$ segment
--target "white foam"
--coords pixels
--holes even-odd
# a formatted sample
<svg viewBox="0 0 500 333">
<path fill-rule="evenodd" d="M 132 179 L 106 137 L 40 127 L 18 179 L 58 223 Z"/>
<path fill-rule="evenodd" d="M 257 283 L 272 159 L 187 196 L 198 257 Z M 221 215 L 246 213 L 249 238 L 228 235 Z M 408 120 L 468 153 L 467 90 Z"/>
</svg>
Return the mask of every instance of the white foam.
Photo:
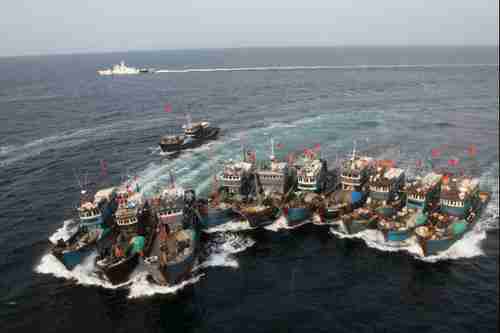
<svg viewBox="0 0 500 333">
<path fill-rule="evenodd" d="M 61 228 L 57 229 L 55 233 L 51 236 L 49 238 L 50 242 L 54 244 L 56 244 L 59 239 L 64 239 L 62 240 L 67 241 L 77 230 L 78 226 L 78 222 L 72 219 L 68 219 L 63 222 L 63 226 Z"/>
<path fill-rule="evenodd" d="M 80 264 L 70 271 L 56 258 L 51 254 L 46 254 L 42 257 L 40 262 L 36 268 L 35 266 L 35 272 L 45 274 L 50 274 L 56 277 L 74 281 L 78 284 L 83 285 L 97 286 L 110 289 L 114 289 L 122 287 L 128 284 L 128 282 L 118 285 L 114 285 L 107 281 L 100 278 L 95 272 L 95 266 L 94 264 L 97 253 L 95 252 L 90 255 Z"/>
<path fill-rule="evenodd" d="M 192 277 L 192 278 L 185 280 L 180 283 L 176 285 L 168 286 L 163 286 L 150 282 L 146 274 L 141 274 L 130 286 L 130 292 L 127 298 L 137 298 L 150 297 L 157 294 L 174 294 L 181 290 L 187 286 L 197 283 L 205 274 L 200 274 Z"/>
<path fill-rule="evenodd" d="M 209 254 L 207 258 L 200 266 L 200 268 L 213 267 L 223 267 L 238 268 L 239 266 L 238 261 L 233 256 L 233 255 L 241 252 L 251 247 L 256 243 L 251 237 L 232 233 L 220 233 L 222 234 L 217 234 L 209 248 Z"/>
<path fill-rule="evenodd" d="M 330 228 L 330 232 L 334 235 L 340 238 L 355 239 L 360 239 L 364 241 L 368 247 L 387 252 L 395 252 L 402 251 L 408 253 L 418 260 L 429 262 L 436 262 L 444 260 L 454 260 L 479 256 L 484 255 L 480 245 L 482 240 L 486 239 L 486 232 L 481 230 L 480 226 L 476 225 L 474 229 L 469 232 L 460 240 L 456 242 L 447 250 L 437 255 L 424 257 L 421 247 L 418 244 L 415 237 L 410 238 L 404 242 L 399 243 L 395 242 L 386 242 L 382 233 L 377 230 L 366 230 L 353 235 L 344 234 L 339 232 L 333 228 Z"/>
<path fill-rule="evenodd" d="M 209 228 L 204 230 L 205 233 L 210 233 L 231 232 L 235 232 L 249 230 L 255 229 L 249 224 L 250 223 L 246 220 L 231 220 L 223 224 Z"/>
<path fill-rule="evenodd" d="M 251 71 L 287 71 L 310 70 L 324 70 L 347 69 L 376 69 L 407 68 L 428 68 L 451 67 L 474 67 L 497 66 L 499 64 L 419 64 L 410 65 L 400 64 L 395 64 L 391 65 L 355 65 L 333 66 L 320 65 L 304 66 L 297 65 L 295 66 L 266 66 L 244 67 L 231 67 L 209 68 L 196 68 L 174 69 L 166 69 L 156 70 L 155 73 L 192 73 L 215 72 L 228 72 Z"/>
<path fill-rule="evenodd" d="M 285 216 L 281 216 L 273 223 L 264 227 L 264 229 L 275 232 L 277 232 L 281 230 L 290 230 L 298 228 L 306 224 L 313 222 L 309 219 L 308 219 L 299 224 L 292 227 L 288 226 L 287 220 Z M 313 216 L 313 220 L 317 217 Z"/>
</svg>

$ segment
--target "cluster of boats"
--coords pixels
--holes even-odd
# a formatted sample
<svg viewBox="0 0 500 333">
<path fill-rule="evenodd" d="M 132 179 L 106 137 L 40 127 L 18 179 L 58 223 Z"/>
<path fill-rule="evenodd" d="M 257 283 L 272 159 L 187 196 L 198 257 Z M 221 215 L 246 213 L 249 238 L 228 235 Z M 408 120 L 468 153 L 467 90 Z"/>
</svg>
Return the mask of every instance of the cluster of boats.
<svg viewBox="0 0 500 333">
<path fill-rule="evenodd" d="M 317 150 L 307 150 L 285 161 L 278 160 L 274 155 L 274 142 L 271 142 L 271 157 L 264 161 L 257 161 L 255 151 L 244 149 L 239 160 L 229 160 L 224 163 L 222 169 L 212 175 L 212 187 L 208 198 L 198 198 L 194 190 L 179 188 L 172 179 L 159 193 L 147 198 L 141 195 L 139 183 L 135 180 L 119 187 L 103 189 L 91 196 L 83 191 L 79 211 L 79 229 L 68 239 L 61 239 L 52 244 L 52 254 L 71 270 L 93 251 L 98 250 L 95 265 L 101 275 L 114 284 L 125 283 L 141 260 L 154 281 L 161 285 L 174 285 L 189 277 L 200 250 L 201 232 L 205 229 L 247 221 L 249 229 L 262 228 L 274 223 L 278 228 L 295 229 L 310 223 L 322 228 L 329 227 L 346 234 L 355 234 L 369 229 L 378 230 L 387 244 L 399 246 L 413 242 L 419 245 L 423 256 L 435 255 L 445 251 L 473 227 L 490 198 L 490 193 L 480 190 L 479 179 L 464 175 L 431 172 L 411 180 L 406 179 L 405 171 L 390 160 L 379 160 L 357 154 L 356 150 L 331 169 Z M 192 135 L 211 127 L 198 123 L 185 128 L 186 134 Z"/>
</svg>

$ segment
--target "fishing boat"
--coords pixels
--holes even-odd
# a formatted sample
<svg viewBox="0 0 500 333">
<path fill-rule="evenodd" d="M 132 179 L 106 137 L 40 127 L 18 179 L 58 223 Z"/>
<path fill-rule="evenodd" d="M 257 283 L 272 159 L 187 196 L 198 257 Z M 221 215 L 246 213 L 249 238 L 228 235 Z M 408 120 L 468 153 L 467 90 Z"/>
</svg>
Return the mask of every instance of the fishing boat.
<svg viewBox="0 0 500 333">
<path fill-rule="evenodd" d="M 373 158 L 366 156 L 360 156 L 356 155 L 356 148 L 354 147 L 352 154 L 350 158 L 341 162 L 340 181 L 341 186 L 339 190 L 325 194 L 324 204 L 325 202 L 323 225 L 339 225 L 342 221 L 341 216 L 348 214 L 360 207 L 365 203 L 369 191 L 368 182 L 369 178 L 374 172 L 374 162 Z"/>
<path fill-rule="evenodd" d="M 332 192 L 338 187 L 338 179 L 336 170 L 328 170 L 327 162 L 319 157 L 317 153 L 311 150 L 306 149 L 303 154 L 294 162 L 293 166 L 297 175 L 297 193 L 287 197 L 287 201 L 283 208 L 283 213 L 286 218 L 284 227 L 292 229 L 297 228 L 313 221 L 312 216 L 320 213 L 323 197 L 318 194 L 325 192 Z"/>
<path fill-rule="evenodd" d="M 375 211 L 380 215 L 388 217 L 392 216 L 405 205 L 405 198 L 402 193 L 405 183 L 405 173 L 403 169 L 394 167 L 394 162 L 391 160 L 380 160 L 376 162 L 376 170 L 374 174 L 370 175 L 368 183 L 369 189 L 368 197 L 366 203 L 367 207 Z"/>
<path fill-rule="evenodd" d="M 235 161 L 231 159 L 224 163 L 222 170 L 218 177 L 220 184 L 219 193 L 224 196 L 225 199 L 229 199 L 243 195 L 249 195 L 255 183 L 251 179 L 252 175 L 255 171 L 255 153 L 250 151 L 244 150 L 243 153 L 243 159 L 240 161 Z"/>
<path fill-rule="evenodd" d="M 275 205 L 273 200 L 264 193 L 260 184 L 258 174 L 254 172 L 249 176 L 250 183 L 248 186 L 248 192 L 243 192 L 240 200 L 234 201 L 232 209 L 237 214 L 238 214 L 248 221 L 252 228 L 259 228 L 273 223 L 275 219 L 277 219 L 281 213 L 280 208 Z M 253 182 L 254 186 L 250 186 Z"/>
<path fill-rule="evenodd" d="M 127 281 L 139 262 L 139 258 L 148 255 L 155 235 L 154 230 L 156 224 L 156 220 L 152 212 L 148 201 L 143 203 L 140 193 L 123 190 L 118 192 L 118 206 L 115 216 L 115 221 L 119 231 L 117 236 L 113 241 L 112 246 L 102 253 L 96 259 L 96 265 L 99 274 L 104 276 L 113 284 L 120 284 Z"/>
<path fill-rule="evenodd" d="M 186 115 L 186 122 L 183 126 L 184 133 L 181 135 L 167 135 L 162 137 L 159 144 L 162 152 L 170 155 L 177 154 L 182 150 L 196 148 L 209 141 L 217 139 L 220 131 L 220 128 L 212 126 L 207 121 L 195 122 L 193 123 L 189 115 Z"/>
<path fill-rule="evenodd" d="M 174 285 L 180 283 L 191 275 L 192 268 L 195 263 L 199 246 L 199 227 L 198 214 L 194 210 L 196 202 L 195 194 L 193 190 L 181 191 L 175 188 L 169 188 L 163 192 L 156 212 L 158 221 L 156 232 L 156 236 L 149 256 L 145 258 L 144 263 L 152 278 L 155 282 L 161 285 Z"/>
<path fill-rule="evenodd" d="M 297 190 L 299 191 L 320 193 L 333 190 L 338 185 L 335 175 L 328 171 L 327 162 L 319 157 L 316 153 L 310 150 L 306 150 L 294 163 L 293 165 L 296 171 L 297 177 Z"/>
<path fill-rule="evenodd" d="M 407 198 L 406 201 L 406 206 L 410 208 L 431 210 L 435 209 L 439 201 L 441 186 L 441 182 L 443 175 L 434 172 L 430 172 L 422 178 L 418 176 L 414 179 L 406 183 L 405 190 Z"/>
<path fill-rule="evenodd" d="M 287 200 L 282 209 L 285 218 L 283 227 L 287 229 L 295 229 L 312 222 L 313 215 L 319 212 L 319 209 L 322 205 L 322 199 L 319 194 L 312 192 L 297 192 L 290 195 Z"/>
<path fill-rule="evenodd" d="M 398 246 L 406 244 L 405 242 L 410 239 L 413 234 L 415 228 L 420 225 L 425 224 L 427 220 L 427 213 L 419 209 L 405 207 L 395 213 L 391 216 L 387 216 L 379 215 L 379 219 L 377 222 L 377 228 L 384 235 L 384 239 L 387 245 Z"/>
<path fill-rule="evenodd" d="M 294 168 L 290 168 L 287 162 L 279 161 L 276 157 L 274 151 L 274 139 L 271 139 L 271 154 L 268 163 L 261 163 L 256 171 L 263 192 L 267 195 L 274 193 L 284 194 L 288 192 L 289 189 L 296 186 L 296 179 L 294 171 Z"/>
<path fill-rule="evenodd" d="M 429 214 L 426 224 L 417 226 L 415 230 L 416 237 L 424 256 L 436 255 L 446 251 L 456 242 L 462 238 L 469 230 L 471 230 L 480 217 L 482 212 L 489 202 L 491 193 L 479 190 L 479 179 L 466 176 L 458 176 L 449 174 L 442 177 L 442 183 L 440 193 L 439 210 Z"/>
<path fill-rule="evenodd" d="M 81 194 L 81 203 L 78 209 L 79 220 L 79 224 L 76 232 L 68 240 L 59 239 L 52 246 L 51 253 L 64 264 L 67 269 L 72 270 L 76 265 L 80 264 L 85 257 L 97 248 L 98 251 L 108 246 L 111 239 L 113 224 L 113 215 L 117 206 L 115 188 L 106 188 L 95 193 L 93 200 L 90 199 L 88 193 L 83 190 Z"/>
<path fill-rule="evenodd" d="M 412 236 L 416 227 L 426 223 L 428 212 L 434 210 L 439 200 L 439 192 L 442 175 L 431 172 L 423 177 L 419 177 L 405 184 L 402 190 L 403 194 L 399 196 L 399 200 L 406 198 L 405 207 L 400 211 L 395 207 L 377 210 L 380 214 L 380 218 L 377 225 L 378 230 L 381 231 L 387 244 L 397 246 L 401 245 Z M 393 206 L 400 206 L 396 201 Z"/>
<path fill-rule="evenodd" d="M 207 229 L 228 223 L 238 216 L 232 209 L 233 196 L 227 192 L 223 191 L 216 174 L 214 174 L 212 184 L 212 190 L 208 199 L 199 198 L 196 202 L 197 207 L 196 208 L 200 215 L 200 222 L 203 228 Z"/>
</svg>

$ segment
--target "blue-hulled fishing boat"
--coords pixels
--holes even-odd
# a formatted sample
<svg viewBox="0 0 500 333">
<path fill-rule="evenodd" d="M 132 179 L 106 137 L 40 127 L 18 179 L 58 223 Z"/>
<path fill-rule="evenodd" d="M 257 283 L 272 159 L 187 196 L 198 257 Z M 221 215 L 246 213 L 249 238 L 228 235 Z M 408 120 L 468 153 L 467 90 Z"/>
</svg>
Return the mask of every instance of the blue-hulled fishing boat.
<svg viewBox="0 0 500 333">
<path fill-rule="evenodd" d="M 320 220 L 322 218 L 323 198 L 321 195 L 311 192 L 299 192 L 292 195 L 284 205 L 282 209 L 285 219 L 284 223 L 285 223 L 284 227 L 290 229 L 294 229 L 306 224 Z"/>
<path fill-rule="evenodd" d="M 158 221 L 156 232 L 156 236 L 149 256 L 145 258 L 144 262 L 151 276 L 155 282 L 161 285 L 172 285 L 180 283 L 191 275 L 192 269 L 195 263 L 199 249 L 200 235 L 199 214 L 194 210 L 196 206 L 196 201 L 195 194 L 193 190 L 184 191 L 184 196 L 164 196 L 157 213 Z"/>
<path fill-rule="evenodd" d="M 479 179 L 463 176 L 445 175 L 442 179 L 442 183 L 440 195 L 439 211 L 431 213 L 426 224 L 416 228 L 415 232 L 418 242 L 421 247 L 424 256 L 436 255 L 446 251 L 456 242 L 462 238 L 475 224 L 479 219 L 490 198 L 490 192 L 479 191 Z"/>
<path fill-rule="evenodd" d="M 341 189 L 325 195 L 324 218 L 324 225 L 339 225 L 342 220 L 342 216 L 350 213 L 354 210 L 363 206 L 366 200 L 368 193 L 368 181 L 369 177 L 374 171 L 374 160 L 370 157 L 356 155 L 356 148 L 354 147 L 352 155 L 341 163 L 340 178 Z"/>
<path fill-rule="evenodd" d="M 432 172 L 422 177 L 418 177 L 414 180 L 407 182 L 404 187 L 403 192 L 399 199 L 406 199 L 406 206 L 400 211 L 395 211 L 391 214 L 383 214 L 379 220 L 377 227 L 383 234 L 385 239 L 389 245 L 400 245 L 412 236 L 415 228 L 426 223 L 429 212 L 434 211 L 438 204 L 442 175 Z"/>
<path fill-rule="evenodd" d="M 115 188 L 109 188 L 98 191 L 94 196 L 94 201 L 90 200 L 86 192 L 82 191 L 82 198 L 80 207 L 78 208 L 79 222 L 78 229 L 69 239 L 65 240 L 59 239 L 53 246 L 51 252 L 57 258 L 70 270 L 83 261 L 83 259 L 96 249 L 99 251 L 110 245 L 113 225 L 113 215 L 117 206 Z"/>
<path fill-rule="evenodd" d="M 140 193 L 134 192 L 127 185 L 127 189 L 123 189 L 119 191 L 117 196 L 118 206 L 115 216 L 115 221 L 118 228 L 118 233 L 112 243 L 111 247 L 101 253 L 96 259 L 96 267 L 99 274 L 104 276 L 113 284 L 120 284 L 127 281 L 139 262 L 139 258 L 149 254 L 155 234 L 156 219 L 148 201 L 143 202 Z"/>
<path fill-rule="evenodd" d="M 405 197 L 401 194 L 405 183 L 405 173 L 403 169 L 394 167 L 394 162 L 391 160 L 380 160 L 376 162 L 376 172 L 370 176 L 368 183 L 369 187 L 369 195 L 366 203 L 368 208 L 374 210 L 379 214 L 385 217 L 389 217 L 393 215 L 405 205 Z"/>
<path fill-rule="evenodd" d="M 233 202 L 233 211 L 248 221 L 249 225 L 253 228 L 263 227 L 273 223 L 280 215 L 281 211 L 272 198 L 264 192 L 260 184 L 259 175 L 255 172 L 249 175 L 249 188 L 251 188 L 248 193 L 242 192 L 242 198 Z"/>
</svg>

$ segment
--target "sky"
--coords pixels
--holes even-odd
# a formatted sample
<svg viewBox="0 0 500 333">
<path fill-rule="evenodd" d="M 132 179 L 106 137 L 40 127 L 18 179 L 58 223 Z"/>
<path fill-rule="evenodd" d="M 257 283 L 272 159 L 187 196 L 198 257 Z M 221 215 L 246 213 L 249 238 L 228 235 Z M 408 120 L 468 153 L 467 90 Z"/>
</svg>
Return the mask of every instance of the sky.
<svg viewBox="0 0 500 333">
<path fill-rule="evenodd" d="M 287 0 L 134 0 L 1 0 L 0 13 L 0 56 L 70 53 L 165 49 L 291 46 L 409 45 L 498 45 L 498 0 Z"/>
</svg>

